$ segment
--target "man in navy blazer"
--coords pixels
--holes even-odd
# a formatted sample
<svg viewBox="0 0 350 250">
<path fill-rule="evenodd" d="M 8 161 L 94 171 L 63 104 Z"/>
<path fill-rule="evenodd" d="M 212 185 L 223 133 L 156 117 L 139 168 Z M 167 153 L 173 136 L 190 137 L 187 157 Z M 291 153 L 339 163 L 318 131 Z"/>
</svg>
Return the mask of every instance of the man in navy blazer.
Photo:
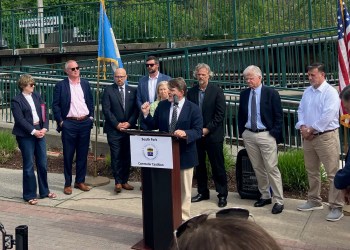
<svg viewBox="0 0 350 250">
<path fill-rule="evenodd" d="M 131 163 L 130 148 L 130 136 L 122 130 L 136 127 L 135 126 L 138 115 L 138 110 L 136 102 L 136 88 L 124 85 L 127 78 L 126 70 L 122 68 L 117 68 L 114 74 L 114 79 L 115 83 L 107 87 L 104 92 L 102 100 L 102 110 L 105 118 L 104 131 L 107 135 L 107 140 L 110 147 L 111 159 L 111 166 L 115 182 L 115 192 L 117 193 L 121 192 L 122 188 L 128 190 L 132 190 L 135 188 L 128 183 Z"/>
<path fill-rule="evenodd" d="M 137 105 L 140 110 L 142 104 L 146 102 L 153 103 L 157 98 L 157 92 L 156 94 L 157 85 L 162 81 L 167 81 L 171 79 L 171 77 L 166 75 L 159 72 L 159 59 L 153 56 L 149 56 L 146 60 L 146 70 L 147 68 L 149 74 L 146 76 L 142 77 L 139 81 L 137 91 Z"/>
<path fill-rule="evenodd" d="M 153 118 L 149 113 L 150 103 L 146 102 L 141 107 L 144 120 L 149 129 L 158 129 L 160 131 L 173 133 L 175 137 L 179 138 L 180 158 L 181 194 L 182 204 L 182 220 L 186 220 L 190 218 L 191 192 L 192 187 L 193 167 L 198 165 L 198 159 L 196 145 L 196 140 L 200 139 L 202 135 L 203 120 L 198 106 L 190 101 L 186 100 L 185 96 L 187 91 L 186 84 L 183 78 L 176 78 L 169 81 L 169 87 L 170 91 L 168 100 L 161 101 L 156 109 Z M 176 109 L 175 114 L 173 119 L 174 109 Z M 175 118 L 177 122 L 173 122 Z"/>
<path fill-rule="evenodd" d="M 249 88 L 241 92 L 239 105 L 238 120 L 239 135 L 243 138 L 246 149 L 257 178 L 259 191 L 262 195 L 260 199 L 253 205 L 256 207 L 261 207 L 272 203 L 270 188 L 272 189 L 273 196 L 275 204 L 272 209 L 272 214 L 277 214 L 282 212 L 284 208 L 283 192 L 281 175 L 278 167 L 277 144 L 283 141 L 282 127 L 283 123 L 283 112 L 280 97 L 277 91 L 271 88 L 262 85 L 262 73 L 259 67 L 251 65 L 244 70 L 243 75 L 247 83 Z"/>
<path fill-rule="evenodd" d="M 64 193 L 68 195 L 72 194 L 72 190 L 71 186 L 72 180 L 72 167 L 74 155 L 76 153 L 76 175 L 74 187 L 84 191 L 90 191 L 89 187 L 85 185 L 85 179 L 87 168 L 87 159 L 90 142 L 90 133 L 93 126 L 94 108 L 92 93 L 90 85 L 87 80 L 80 78 L 80 70 L 77 62 L 73 60 L 68 60 L 65 65 L 65 71 L 68 77 L 56 84 L 54 90 L 52 108 L 55 119 L 57 123 L 57 131 L 62 133 L 62 138 L 64 162 L 64 174 L 65 178 Z"/>
</svg>

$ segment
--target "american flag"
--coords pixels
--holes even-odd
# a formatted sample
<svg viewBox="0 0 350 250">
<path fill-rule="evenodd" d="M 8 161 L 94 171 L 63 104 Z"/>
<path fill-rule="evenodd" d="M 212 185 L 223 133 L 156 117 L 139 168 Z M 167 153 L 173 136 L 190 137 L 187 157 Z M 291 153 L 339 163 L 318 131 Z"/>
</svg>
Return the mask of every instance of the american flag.
<svg viewBox="0 0 350 250">
<path fill-rule="evenodd" d="M 339 91 L 346 87 L 350 82 L 349 62 L 350 54 L 349 47 L 350 49 L 350 17 L 347 9 L 345 4 L 342 0 L 338 0 L 338 10 L 337 14 L 338 24 L 338 57 L 339 79 Z"/>
</svg>

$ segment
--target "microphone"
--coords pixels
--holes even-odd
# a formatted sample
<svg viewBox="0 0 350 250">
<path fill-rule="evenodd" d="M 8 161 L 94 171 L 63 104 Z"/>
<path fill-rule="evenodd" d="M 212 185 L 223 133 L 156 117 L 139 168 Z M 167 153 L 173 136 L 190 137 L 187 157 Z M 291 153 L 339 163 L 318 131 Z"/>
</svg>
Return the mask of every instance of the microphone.
<svg viewBox="0 0 350 250">
<path fill-rule="evenodd" d="M 179 103 L 179 99 L 177 95 L 174 95 L 173 98 L 174 105 L 178 105 Z"/>
</svg>

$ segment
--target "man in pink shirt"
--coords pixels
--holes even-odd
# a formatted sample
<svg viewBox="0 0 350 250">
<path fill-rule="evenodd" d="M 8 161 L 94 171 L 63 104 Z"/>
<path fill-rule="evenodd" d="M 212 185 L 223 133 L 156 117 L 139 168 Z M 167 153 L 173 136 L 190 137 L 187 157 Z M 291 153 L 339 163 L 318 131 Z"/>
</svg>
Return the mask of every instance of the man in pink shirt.
<svg viewBox="0 0 350 250">
<path fill-rule="evenodd" d="M 90 85 L 87 80 L 80 78 L 80 70 L 77 62 L 73 60 L 68 60 L 65 65 L 65 72 L 69 76 L 55 85 L 52 107 L 54 117 L 57 123 L 57 131 L 62 133 L 62 138 L 64 161 L 64 174 L 65 178 L 64 193 L 68 195 L 72 194 L 72 166 L 74 154 L 76 154 L 76 174 L 74 187 L 84 191 L 89 191 L 90 189 L 85 183 L 85 179 L 87 167 L 87 157 L 90 140 L 90 132 L 93 126 L 94 104 Z"/>
</svg>

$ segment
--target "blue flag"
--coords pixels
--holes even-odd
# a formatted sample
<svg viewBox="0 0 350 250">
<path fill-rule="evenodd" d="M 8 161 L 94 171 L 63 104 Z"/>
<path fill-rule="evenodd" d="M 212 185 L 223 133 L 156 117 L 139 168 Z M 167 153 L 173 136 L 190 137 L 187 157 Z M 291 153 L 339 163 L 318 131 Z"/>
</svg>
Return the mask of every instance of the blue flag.
<svg viewBox="0 0 350 250">
<path fill-rule="evenodd" d="M 106 62 L 111 63 L 111 66 L 114 72 L 118 68 L 123 68 L 123 65 L 117 45 L 113 30 L 106 14 L 104 0 L 100 0 L 100 10 L 99 25 L 98 48 L 98 61 Z M 104 65 L 104 79 L 106 79 L 106 68 Z"/>
</svg>

